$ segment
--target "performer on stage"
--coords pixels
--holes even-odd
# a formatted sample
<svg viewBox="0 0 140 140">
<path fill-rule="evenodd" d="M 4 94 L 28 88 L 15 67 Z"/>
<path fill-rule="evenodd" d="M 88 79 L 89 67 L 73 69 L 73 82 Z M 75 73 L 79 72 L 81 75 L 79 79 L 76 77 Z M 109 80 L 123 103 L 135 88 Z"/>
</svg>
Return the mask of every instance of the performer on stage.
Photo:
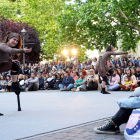
<svg viewBox="0 0 140 140">
<path fill-rule="evenodd" d="M 19 83 L 17 81 L 19 69 L 20 69 L 17 61 L 12 60 L 12 54 L 16 54 L 19 55 L 19 53 L 28 53 L 32 51 L 32 49 L 26 49 L 28 48 L 21 49 L 22 47 L 22 40 L 20 35 L 16 33 L 11 32 L 11 33 L 8 34 L 5 41 L 2 43 L 0 43 L 0 73 L 5 72 L 11 70 L 12 89 L 12 91 L 14 91 L 17 95 L 17 92 L 20 92 Z M 0 113 L 0 117 L 1 116 L 4 114 Z"/>
<path fill-rule="evenodd" d="M 126 54 L 132 51 L 130 51 L 130 50 L 126 52 L 114 52 L 114 47 L 112 46 L 108 46 L 108 47 L 105 53 L 101 56 L 99 56 L 99 60 L 97 64 L 96 65 L 96 69 L 101 77 L 102 77 L 102 92 L 101 90 L 102 94 L 110 94 L 109 92 L 105 91 L 105 88 L 107 80 L 107 76 L 106 75 L 108 71 L 109 74 L 113 74 L 113 72 L 111 68 L 106 65 L 107 61 L 109 60 L 111 55 L 119 55 Z"/>
</svg>

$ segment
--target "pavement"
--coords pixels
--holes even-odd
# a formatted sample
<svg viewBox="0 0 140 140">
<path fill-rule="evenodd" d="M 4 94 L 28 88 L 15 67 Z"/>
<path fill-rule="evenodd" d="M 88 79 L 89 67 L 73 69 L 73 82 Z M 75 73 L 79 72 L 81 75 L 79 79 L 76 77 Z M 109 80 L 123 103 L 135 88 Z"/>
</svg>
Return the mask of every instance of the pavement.
<svg viewBox="0 0 140 140">
<path fill-rule="evenodd" d="M 102 122 L 98 122 L 91 124 L 78 127 L 69 129 L 70 130 L 62 130 L 61 132 L 57 132 L 59 131 L 52 133 L 54 134 L 43 134 L 36 136 L 33 137 L 35 138 L 30 137 L 30 140 L 125 140 L 124 137 L 124 132 L 125 124 L 121 125 L 120 128 L 121 133 L 113 135 L 105 134 L 99 134 L 95 133 L 93 129 L 94 129 L 94 127 L 100 126 L 106 123 L 106 121 L 100 121 Z"/>
<path fill-rule="evenodd" d="M 110 92 L 113 94 L 105 95 L 102 94 L 98 91 L 78 92 L 64 91 L 64 92 L 56 90 L 42 90 L 44 91 L 30 92 L 24 92 L 20 94 L 21 102 L 21 107 L 22 111 L 20 112 L 17 111 L 17 103 L 16 96 L 13 92 L 0 93 L 0 113 L 4 113 L 4 116 L 0 117 L 0 123 L 2 127 L 0 129 L 0 140 L 26 139 L 34 139 L 38 137 L 30 137 L 35 136 L 43 137 L 39 134 L 45 134 L 51 132 L 58 132 L 54 135 L 61 135 L 59 130 L 71 131 L 73 129 L 76 134 L 81 133 L 74 130 L 82 131 L 83 128 L 85 131 L 85 136 L 91 132 L 87 132 L 89 129 L 85 129 L 86 127 L 91 127 L 91 125 L 95 125 L 95 123 L 89 124 L 95 121 L 101 119 L 113 116 L 117 112 L 119 108 L 117 102 L 119 99 L 126 98 L 133 94 L 130 92 Z M 98 139 L 103 139 L 102 135 L 95 135 L 99 137 Z M 81 126 L 83 123 L 89 125 L 85 126 L 85 125 Z M 72 128 L 67 130 L 64 128 Z M 74 127 L 79 125 L 81 127 Z M 92 126 L 92 132 L 94 126 Z M 79 138 L 77 136 L 73 138 Z M 60 138 L 56 136 L 58 139 Z M 106 135 L 105 136 L 107 139 Z"/>
</svg>

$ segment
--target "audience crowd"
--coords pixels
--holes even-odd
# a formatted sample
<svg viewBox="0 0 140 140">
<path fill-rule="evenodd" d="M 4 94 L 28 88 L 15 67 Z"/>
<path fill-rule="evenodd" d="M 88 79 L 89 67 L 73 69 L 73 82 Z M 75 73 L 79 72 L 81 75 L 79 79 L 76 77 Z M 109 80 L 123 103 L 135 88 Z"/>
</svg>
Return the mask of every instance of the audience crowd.
<svg viewBox="0 0 140 140">
<path fill-rule="evenodd" d="M 47 64 L 25 64 L 25 68 L 23 65 L 20 65 L 20 69 L 18 79 L 20 87 L 22 91 L 28 91 L 47 90 L 51 90 L 72 91 L 79 91 L 96 90 L 100 90 L 102 85 L 101 84 L 102 77 L 98 76 L 98 72 L 96 69 L 97 58 L 94 57 L 93 60 L 89 59 L 88 59 L 82 63 L 79 61 L 77 57 L 76 56 L 73 60 L 67 61 L 65 62 L 61 60 L 56 59 L 55 61 L 46 63 Z M 131 91 L 135 90 L 136 87 L 140 86 L 140 57 L 136 58 L 135 57 L 130 55 L 126 56 L 127 55 L 123 55 L 119 57 L 114 57 L 110 59 L 107 63 L 107 64 L 110 68 L 114 70 L 114 71 L 113 75 L 109 75 L 107 72 L 108 78 L 108 82 L 106 88 L 111 91 L 118 90 L 127 91 Z M 11 78 L 10 71 L 3 73 L 0 74 L 0 91 L 5 92 L 9 92 L 11 89 Z"/>
</svg>

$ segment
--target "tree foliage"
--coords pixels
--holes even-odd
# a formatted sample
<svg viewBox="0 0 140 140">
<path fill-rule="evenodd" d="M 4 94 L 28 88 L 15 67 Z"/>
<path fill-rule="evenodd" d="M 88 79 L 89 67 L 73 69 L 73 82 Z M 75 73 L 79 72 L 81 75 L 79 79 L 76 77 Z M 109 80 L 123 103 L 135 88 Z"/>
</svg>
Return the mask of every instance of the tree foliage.
<svg viewBox="0 0 140 140">
<path fill-rule="evenodd" d="M 140 1 L 134 0 L 121 0 L 119 1 L 115 0 L 109 1 L 111 0 L 87 0 L 86 2 L 82 2 L 79 0 L 75 0 L 75 4 L 71 5 L 65 6 L 65 12 L 58 16 L 58 19 L 60 23 L 61 34 L 61 38 L 62 42 L 68 41 L 67 40 L 76 42 L 76 43 L 84 45 L 87 49 L 91 49 L 91 50 L 95 48 L 100 50 L 104 47 L 106 47 L 110 44 L 116 47 L 117 47 L 117 42 L 119 38 L 122 43 L 121 48 L 124 50 L 133 49 L 134 51 L 136 47 L 136 43 L 140 40 L 139 32 L 140 34 Z"/>
<path fill-rule="evenodd" d="M 0 42 L 3 42 L 5 38 L 9 32 L 15 32 L 21 34 L 21 29 L 22 31 L 23 27 L 26 29 L 27 33 L 24 40 L 25 44 L 25 47 L 30 48 L 32 48 L 32 52 L 29 54 L 25 54 L 25 58 L 26 58 L 25 62 L 30 63 L 28 62 L 32 63 L 39 62 L 40 60 L 40 55 L 41 51 L 40 47 L 40 43 L 38 38 L 38 34 L 35 32 L 33 28 L 24 23 L 19 22 L 15 22 L 12 20 L 10 20 L 10 21 L 2 17 L 1 16 L 0 27 Z M 21 54 L 19 57 L 20 62 L 22 63 L 23 61 L 23 57 Z"/>
<path fill-rule="evenodd" d="M 17 0 L 16 1 L 10 0 L 0 0 L 1 3 L 0 8 L 0 14 L 9 19 L 13 19 L 15 21 L 19 21 L 24 22 L 35 29 L 39 35 L 39 39 L 42 43 L 41 48 L 43 52 L 43 57 L 50 59 L 55 55 L 60 53 L 62 45 L 76 44 L 80 46 L 85 46 L 85 49 L 92 49 L 90 50 L 96 49 L 100 50 L 104 47 L 107 47 L 110 43 L 117 48 L 117 42 L 119 39 L 122 43 L 121 47 L 123 51 L 124 50 L 132 49 L 135 50 L 136 44 L 140 38 L 139 34 L 140 32 L 140 25 L 139 21 L 140 13 L 140 1 L 136 0 L 86 0 L 86 2 L 81 2 L 81 0 L 75 0 L 75 3 L 71 4 L 65 4 L 65 0 L 23 0 L 25 1 Z M 83 51 L 83 56 L 85 51 L 79 46 L 79 50 Z M 18 19 L 17 15 L 22 15 L 22 17 Z"/>
</svg>

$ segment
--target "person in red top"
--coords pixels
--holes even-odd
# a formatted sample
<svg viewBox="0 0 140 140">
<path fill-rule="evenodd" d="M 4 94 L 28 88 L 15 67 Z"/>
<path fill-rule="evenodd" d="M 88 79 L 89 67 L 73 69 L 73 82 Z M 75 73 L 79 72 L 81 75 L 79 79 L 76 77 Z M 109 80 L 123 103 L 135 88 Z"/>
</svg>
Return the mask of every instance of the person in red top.
<svg viewBox="0 0 140 140">
<path fill-rule="evenodd" d="M 2 43 L 0 43 L 0 73 L 5 72 L 11 70 L 12 89 L 12 91 L 13 91 L 17 94 L 21 93 L 20 92 L 19 83 L 17 81 L 18 73 L 20 69 L 19 64 L 19 62 L 14 60 L 12 60 L 12 55 L 15 54 L 19 55 L 21 53 L 28 53 L 32 51 L 32 49 L 26 49 L 28 48 L 21 49 L 22 45 L 22 40 L 20 35 L 16 33 L 10 32 L 7 36 L 5 41 Z M 4 115 L 0 113 L 0 116 Z"/>
</svg>

